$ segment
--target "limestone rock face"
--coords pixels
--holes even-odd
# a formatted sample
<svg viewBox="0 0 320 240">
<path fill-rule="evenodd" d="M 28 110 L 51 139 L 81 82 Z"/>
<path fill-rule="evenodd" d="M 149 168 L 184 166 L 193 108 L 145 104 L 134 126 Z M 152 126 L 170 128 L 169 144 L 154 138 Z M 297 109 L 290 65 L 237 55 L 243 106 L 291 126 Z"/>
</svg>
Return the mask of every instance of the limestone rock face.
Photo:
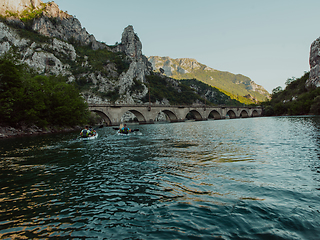
<svg viewBox="0 0 320 240">
<path fill-rule="evenodd" d="M 50 18 L 67 18 L 72 16 L 68 14 L 67 13 L 60 10 L 58 6 L 55 2 L 50 2 L 46 4 L 44 13 L 42 14 Z"/>
<path fill-rule="evenodd" d="M 124 94 L 127 96 L 129 95 L 124 93 L 128 90 L 127 89 L 133 84 L 133 79 L 136 79 L 144 83 L 145 81 L 145 75 L 149 75 L 152 70 L 152 66 L 144 55 L 142 55 L 142 44 L 138 36 L 134 32 L 134 28 L 130 25 L 125 28 L 122 37 L 121 43 L 120 45 L 122 50 L 128 57 L 131 61 L 129 69 L 127 72 L 122 74 L 119 79 L 120 87 L 120 94 Z M 136 96 L 136 98 L 142 97 L 147 94 L 148 90 L 146 86 L 145 89 L 141 95 L 142 96 Z M 134 100 L 129 97 L 124 101 L 131 104 Z"/>
<path fill-rule="evenodd" d="M 106 44 L 101 43 L 96 40 L 94 36 L 88 33 L 85 28 L 82 28 L 80 21 L 76 18 L 63 11 L 61 11 L 56 3 L 52 2 L 44 3 L 40 0 L 5 0 L 0 6 L 0 15 L 7 16 L 7 12 L 11 12 L 19 16 L 24 10 L 31 11 L 35 9 L 39 9 L 43 10 L 41 17 L 34 20 L 32 24 L 32 30 L 33 30 L 45 36 L 54 38 L 58 38 L 63 40 L 68 41 L 72 40 L 83 45 L 91 45 L 94 50 L 107 48 Z M 11 17 L 7 20 L 15 23 L 15 24 L 24 27 L 24 23 L 15 17 Z"/>
<path fill-rule="evenodd" d="M 320 38 L 318 38 L 311 44 L 310 51 L 309 61 L 310 69 L 310 73 L 309 78 L 306 82 L 306 88 L 319 87 L 320 87 Z"/>
<path fill-rule="evenodd" d="M 94 36 L 88 33 L 85 28 L 82 28 L 80 21 L 76 18 L 60 10 L 57 4 L 51 2 L 46 5 L 45 9 L 41 18 L 34 20 L 32 27 L 33 30 L 45 36 L 49 37 L 53 37 L 61 39 L 68 41 L 72 40 L 83 45 L 87 45 L 91 44 L 94 50 L 107 48 L 106 45 L 97 41 Z"/>
<path fill-rule="evenodd" d="M 28 40 L 24 39 L 21 39 L 18 34 L 14 31 L 11 30 L 8 26 L 1 22 L 0 23 L 0 55 L 7 52 L 11 47 L 12 46 L 18 47 L 19 48 L 24 46 L 28 44 Z"/>
<path fill-rule="evenodd" d="M 35 69 L 40 73 L 47 73 L 59 75 L 60 74 L 66 76 L 72 76 L 71 72 L 68 70 L 70 66 L 67 64 L 63 64 L 60 59 L 62 58 L 69 59 L 73 61 L 75 60 L 77 55 L 73 46 L 63 41 L 56 39 L 52 39 L 52 41 L 48 43 L 36 43 L 26 39 L 20 37 L 15 31 L 4 24 L 5 23 L 0 22 L 0 55 L 3 55 L 5 53 L 10 52 L 10 50 L 15 49 L 15 53 L 19 56 L 19 60 L 27 64 Z"/>
<path fill-rule="evenodd" d="M 135 33 L 133 28 L 134 27 L 130 25 L 125 28 L 123 33 L 122 34 L 121 44 L 123 45 L 123 49 L 126 54 L 127 55 L 133 60 L 139 60 L 142 56 L 142 44 L 139 38 Z"/>
<path fill-rule="evenodd" d="M 41 6 L 42 2 L 41 0 L 2 0 L 0 4 L 0 15 L 5 15 L 7 10 L 8 11 L 14 13 L 20 13 L 25 10 L 29 8 L 38 8 Z"/>
<path fill-rule="evenodd" d="M 93 42 L 97 42 L 94 36 L 89 34 L 86 29 L 81 27 L 81 22 L 77 19 L 72 17 L 64 18 L 57 20 L 58 24 L 53 23 L 51 19 L 45 16 L 35 20 L 32 27 L 33 30 L 45 36 L 58 38 L 67 41 L 72 39 L 78 42 L 82 45 L 88 45 Z"/>
</svg>

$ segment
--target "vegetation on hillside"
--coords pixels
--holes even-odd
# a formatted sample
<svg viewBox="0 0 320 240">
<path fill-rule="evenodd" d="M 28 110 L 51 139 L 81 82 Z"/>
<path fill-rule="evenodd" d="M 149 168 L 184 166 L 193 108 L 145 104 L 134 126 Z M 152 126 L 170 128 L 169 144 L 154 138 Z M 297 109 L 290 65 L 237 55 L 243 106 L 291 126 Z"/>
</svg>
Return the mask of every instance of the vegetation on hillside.
<svg viewBox="0 0 320 240">
<path fill-rule="evenodd" d="M 110 71 L 106 67 L 108 64 L 113 63 L 115 64 L 116 68 L 115 67 L 117 73 L 120 74 L 123 72 L 125 72 L 129 69 L 130 63 L 123 52 L 112 52 L 107 49 L 102 49 L 94 50 L 89 46 L 82 46 L 73 44 L 75 47 L 77 53 L 80 57 L 80 64 L 77 65 L 82 67 L 78 67 L 75 72 L 76 73 L 82 69 L 81 71 L 88 72 L 100 71 L 100 72 L 106 74 L 104 75 L 109 75 Z M 86 58 L 89 64 L 90 68 L 89 70 L 88 67 L 82 65 L 83 62 L 84 64 L 84 56 L 86 56 Z"/>
<path fill-rule="evenodd" d="M 22 125 L 36 125 L 40 127 L 45 127 L 49 125 L 62 126 L 73 126 L 85 123 L 88 118 L 88 113 L 87 106 L 76 87 L 71 84 L 67 84 L 65 78 L 58 76 L 52 76 L 48 77 L 43 75 L 38 75 L 29 67 L 23 64 L 19 64 L 13 60 L 5 56 L 0 59 L 0 111 L 2 115 L 0 124 L 5 125 L 17 126 Z"/>
<path fill-rule="evenodd" d="M 293 78 L 286 80 L 286 87 L 284 90 L 280 87 L 273 89 L 270 101 L 267 101 L 262 103 L 264 110 L 264 115 L 270 116 L 293 115 L 319 114 L 320 114 L 320 88 L 306 89 L 305 84 L 309 77 L 309 72 L 306 72 L 303 76 L 297 79 Z"/>
<path fill-rule="evenodd" d="M 164 99 L 168 100 L 171 105 L 191 105 L 194 103 L 212 105 L 219 105 L 223 104 L 227 105 L 238 106 L 243 105 L 239 101 L 231 99 L 230 97 L 223 93 L 221 91 L 195 79 L 186 79 L 178 81 L 174 79 L 165 76 L 158 73 L 154 73 L 146 77 L 148 83 L 148 87 L 150 91 L 150 101 L 153 103 L 160 102 Z M 147 95 L 141 100 L 144 102 L 149 102 L 149 96 Z M 135 90 L 139 86 L 135 85 Z"/>
<path fill-rule="evenodd" d="M 129 69 L 130 63 L 129 61 L 123 52 L 113 52 L 106 49 L 102 49 L 94 50 L 89 46 L 82 46 L 78 44 L 73 44 L 77 53 L 77 61 L 65 60 L 63 61 L 71 66 L 70 69 L 74 76 L 78 76 L 75 82 L 77 86 L 81 92 L 89 91 L 88 90 L 104 99 L 108 99 L 113 102 L 117 101 L 120 97 L 119 92 L 119 88 L 116 83 L 121 73 L 125 72 Z M 102 76 L 107 78 L 114 83 L 115 87 L 103 92 L 99 91 L 99 89 L 104 84 L 98 80 L 95 84 L 87 77 L 90 74 L 99 74 Z"/>
<path fill-rule="evenodd" d="M 247 104 L 252 104 L 256 102 L 252 99 L 243 96 L 250 95 L 259 101 L 266 99 L 266 95 L 261 94 L 257 92 L 250 91 L 244 88 L 244 85 L 249 85 L 250 81 L 248 77 L 238 74 L 236 75 L 228 72 L 216 71 L 207 71 L 199 69 L 191 73 L 187 73 L 180 76 L 179 79 L 188 77 L 197 79 L 211 86 L 215 87 L 226 94 L 232 99 L 234 99 L 242 103 Z"/>
<path fill-rule="evenodd" d="M 215 104 L 222 105 L 235 106 L 239 106 L 243 105 L 240 101 L 233 99 L 220 89 L 211 86 L 195 79 L 184 79 L 179 81 L 183 82 L 182 83 L 187 85 L 197 90 L 197 94 L 201 96 L 206 96 L 206 101 L 208 101 Z"/>
<path fill-rule="evenodd" d="M 200 102 L 204 104 L 205 100 L 198 95 L 195 90 L 191 88 L 186 84 L 180 83 L 175 80 L 161 75 L 157 73 L 153 73 L 150 75 L 146 76 L 150 93 L 150 101 L 153 103 L 160 102 L 164 99 L 168 100 L 170 104 L 175 105 L 191 105 L 196 102 Z M 141 100 L 144 102 L 149 102 L 149 96 L 147 95 Z"/>
<path fill-rule="evenodd" d="M 260 92 L 251 90 L 251 85 L 253 84 L 250 78 L 240 74 L 234 74 L 229 72 L 210 69 L 206 65 L 199 63 L 197 67 L 193 68 L 193 64 L 189 63 L 185 64 L 182 68 L 186 70 L 186 72 L 179 70 L 180 64 L 180 59 L 171 59 L 167 57 L 159 58 L 156 67 L 162 66 L 161 67 L 162 71 L 166 71 L 162 67 L 163 66 L 171 69 L 170 72 L 170 77 L 180 80 L 183 79 L 196 79 L 200 81 L 218 89 L 226 94 L 231 98 L 241 102 L 245 104 L 250 104 L 263 101 L 270 96 L 268 92 L 261 87 Z M 189 67 L 186 65 L 190 65 Z"/>
</svg>

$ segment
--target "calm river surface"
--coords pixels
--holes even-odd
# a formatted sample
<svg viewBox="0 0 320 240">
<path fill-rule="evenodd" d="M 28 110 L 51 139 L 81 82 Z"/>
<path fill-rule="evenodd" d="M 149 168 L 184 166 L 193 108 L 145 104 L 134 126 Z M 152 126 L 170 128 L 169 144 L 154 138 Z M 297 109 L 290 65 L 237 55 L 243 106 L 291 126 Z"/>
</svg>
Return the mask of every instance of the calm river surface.
<svg viewBox="0 0 320 240">
<path fill-rule="evenodd" d="M 0 239 L 7 239 L 151 239 L 320 239 L 320 117 L 300 116 L 298 117 L 279 117 L 239 119 L 130 126 L 141 130 L 137 134 L 129 136 L 118 136 L 111 127 L 98 129 L 99 137 L 93 141 L 84 142 L 77 139 L 78 133 L 0 140 Z"/>
</svg>

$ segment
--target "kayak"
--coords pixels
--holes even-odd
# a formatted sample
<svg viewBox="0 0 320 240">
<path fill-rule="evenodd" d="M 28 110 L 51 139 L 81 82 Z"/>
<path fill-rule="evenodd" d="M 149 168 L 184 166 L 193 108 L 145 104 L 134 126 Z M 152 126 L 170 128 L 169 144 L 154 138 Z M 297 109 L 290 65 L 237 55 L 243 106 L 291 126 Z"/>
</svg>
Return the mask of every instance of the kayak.
<svg viewBox="0 0 320 240">
<path fill-rule="evenodd" d="M 97 138 L 98 137 L 98 133 L 96 133 L 96 135 L 89 137 L 82 137 L 79 139 L 84 140 L 92 140 Z"/>
<path fill-rule="evenodd" d="M 133 132 L 126 133 L 122 133 L 119 131 L 117 131 L 117 135 L 119 135 L 128 136 L 133 134 Z"/>
<path fill-rule="evenodd" d="M 125 133 L 120 132 L 120 128 L 115 128 L 115 127 L 112 129 L 117 130 L 117 134 L 120 135 L 129 135 L 133 133 L 134 132 L 136 132 L 140 130 L 138 129 L 131 129 L 131 132 Z"/>
</svg>

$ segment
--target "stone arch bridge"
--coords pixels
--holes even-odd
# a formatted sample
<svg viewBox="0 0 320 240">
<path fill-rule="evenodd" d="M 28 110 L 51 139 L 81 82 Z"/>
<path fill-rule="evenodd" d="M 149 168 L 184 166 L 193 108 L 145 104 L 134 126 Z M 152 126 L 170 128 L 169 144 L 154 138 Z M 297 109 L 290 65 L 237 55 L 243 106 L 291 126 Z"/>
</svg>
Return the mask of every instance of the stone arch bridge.
<svg viewBox="0 0 320 240">
<path fill-rule="evenodd" d="M 239 107 L 217 106 L 199 106 L 191 105 L 193 106 L 181 105 L 132 105 L 98 104 L 89 104 L 89 110 L 98 114 L 103 118 L 107 125 L 114 126 L 119 125 L 121 121 L 121 117 L 128 111 L 134 114 L 138 120 L 140 124 L 149 124 L 154 123 L 155 118 L 156 119 L 160 112 L 162 112 L 166 115 L 170 122 L 181 122 L 185 121 L 188 113 L 192 113 L 195 118 L 195 120 L 199 121 L 211 119 L 219 119 L 257 117 L 261 116 L 262 112 L 262 108 L 260 106 L 250 107 Z"/>
</svg>

